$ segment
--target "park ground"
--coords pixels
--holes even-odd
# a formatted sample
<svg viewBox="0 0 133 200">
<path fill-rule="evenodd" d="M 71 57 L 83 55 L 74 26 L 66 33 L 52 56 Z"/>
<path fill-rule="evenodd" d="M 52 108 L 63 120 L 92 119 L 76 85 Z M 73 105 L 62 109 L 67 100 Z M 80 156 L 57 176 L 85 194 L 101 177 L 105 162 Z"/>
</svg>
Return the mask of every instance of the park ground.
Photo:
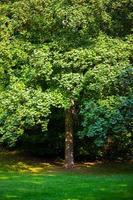
<svg viewBox="0 0 133 200">
<path fill-rule="evenodd" d="M 133 200 L 133 162 L 99 162 L 101 161 L 94 162 L 76 163 L 75 168 L 68 170 L 64 169 L 62 161 L 49 161 L 42 158 L 37 158 L 33 157 L 14 151 L 10 152 L 6 151 L 0 153 L 0 200 Z"/>
</svg>

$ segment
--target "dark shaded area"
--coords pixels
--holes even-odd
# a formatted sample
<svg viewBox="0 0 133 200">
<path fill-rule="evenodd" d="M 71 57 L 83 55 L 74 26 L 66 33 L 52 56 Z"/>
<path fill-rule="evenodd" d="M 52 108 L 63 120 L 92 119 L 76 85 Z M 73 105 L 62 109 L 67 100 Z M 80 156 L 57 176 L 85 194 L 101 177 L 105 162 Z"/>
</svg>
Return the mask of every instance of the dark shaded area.
<svg viewBox="0 0 133 200">
<path fill-rule="evenodd" d="M 49 122 L 48 127 L 48 131 L 42 132 L 42 130 L 40 126 L 35 126 L 35 127 L 31 129 L 25 130 L 25 134 L 20 138 L 16 145 L 17 146 L 12 149 L 16 149 L 21 150 L 28 153 L 32 155 L 46 158 L 53 159 L 63 158 L 64 156 L 64 112 L 62 109 L 54 108 L 54 106 L 51 110 L 51 113 Z"/>
</svg>

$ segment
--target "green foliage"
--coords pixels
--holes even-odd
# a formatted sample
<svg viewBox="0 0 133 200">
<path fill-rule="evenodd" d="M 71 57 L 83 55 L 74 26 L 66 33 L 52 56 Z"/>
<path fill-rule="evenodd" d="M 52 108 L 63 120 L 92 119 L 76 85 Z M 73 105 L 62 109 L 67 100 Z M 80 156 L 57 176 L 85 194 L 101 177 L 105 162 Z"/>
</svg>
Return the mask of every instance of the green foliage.
<svg viewBox="0 0 133 200">
<path fill-rule="evenodd" d="M 83 126 L 84 128 L 83 133 L 88 136 L 92 137 L 96 136 L 100 138 L 105 139 L 110 135 L 114 135 L 114 137 L 120 136 L 120 134 L 126 135 L 131 139 L 132 136 L 133 122 L 132 110 L 133 106 L 133 97 L 117 97 L 114 96 L 110 97 L 105 100 L 100 100 L 96 101 L 94 100 L 86 101 L 84 106 L 82 109 L 81 113 L 84 117 Z"/>
<path fill-rule="evenodd" d="M 11 146 L 21 134 L 23 134 L 25 128 L 32 127 L 36 124 L 42 124 L 44 130 L 46 130 L 48 120 L 47 117 L 50 112 L 50 110 L 51 96 L 46 93 L 42 93 L 41 90 L 42 89 L 34 90 L 31 88 L 26 89 L 23 83 L 18 80 L 13 80 L 13 82 L 10 86 L 8 90 L 3 91 L 1 94 L 1 103 L 2 111 L 3 111 L 0 116 L 1 132 L 2 137 L 1 140 L 7 140 Z"/>
<path fill-rule="evenodd" d="M 109 38 L 101 35 L 95 44 L 93 51 L 95 54 L 94 67 L 89 69 L 85 75 L 83 81 L 83 89 L 82 93 L 83 99 L 80 113 L 82 117 L 82 131 L 80 131 L 80 137 L 86 136 L 92 138 L 97 146 L 102 147 L 106 147 L 106 144 L 111 145 L 115 150 L 116 157 L 120 155 L 116 154 L 122 150 L 125 154 L 127 153 L 132 154 L 132 146 L 133 124 L 133 117 L 132 113 L 133 103 L 133 76 L 132 55 L 131 36 L 127 37 L 126 40 L 116 39 Z M 111 144 L 108 144 L 108 138 L 111 137 Z M 119 147 L 116 146 L 119 144 Z"/>
</svg>

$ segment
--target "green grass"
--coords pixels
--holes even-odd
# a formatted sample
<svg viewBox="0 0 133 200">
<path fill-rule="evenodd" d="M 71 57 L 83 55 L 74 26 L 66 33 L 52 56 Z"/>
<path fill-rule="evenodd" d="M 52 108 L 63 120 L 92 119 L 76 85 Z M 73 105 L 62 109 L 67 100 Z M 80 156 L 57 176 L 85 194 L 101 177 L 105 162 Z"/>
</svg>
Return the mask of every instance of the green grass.
<svg viewBox="0 0 133 200">
<path fill-rule="evenodd" d="M 64 170 L 63 167 L 52 164 L 48 164 L 42 160 L 35 160 L 30 158 L 26 158 L 12 154 L 6 153 L 0 153 L 0 200 L 133 200 L 133 177 L 132 164 L 121 164 L 117 163 L 111 164 L 101 164 L 89 163 L 75 166 L 77 167 L 70 171 Z"/>
</svg>

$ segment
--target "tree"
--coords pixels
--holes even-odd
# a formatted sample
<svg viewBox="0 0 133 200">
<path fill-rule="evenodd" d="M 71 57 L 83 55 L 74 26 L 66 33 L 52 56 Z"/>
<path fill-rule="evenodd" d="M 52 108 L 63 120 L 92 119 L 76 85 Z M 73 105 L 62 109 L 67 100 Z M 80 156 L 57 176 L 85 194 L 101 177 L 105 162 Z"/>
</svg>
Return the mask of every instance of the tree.
<svg viewBox="0 0 133 200">
<path fill-rule="evenodd" d="M 4 109 L 0 108 L 2 110 L 1 119 L 1 128 L 2 140 L 14 141 L 13 144 L 19 136 L 25 132 L 25 129 L 39 123 L 46 130 L 49 118 L 49 114 L 52 106 L 63 108 L 65 113 L 66 139 L 66 145 L 65 166 L 69 168 L 74 166 L 73 151 L 73 116 L 75 112 L 75 104 L 80 104 L 81 95 L 85 86 L 87 91 L 86 79 L 89 74 L 97 69 L 101 72 L 105 65 L 110 65 L 111 62 L 116 62 L 117 58 L 112 57 L 113 50 L 109 55 L 107 52 L 110 47 L 113 48 L 110 43 L 112 42 L 117 43 L 117 40 L 111 40 L 109 35 L 116 37 L 115 31 L 119 28 L 119 35 L 125 23 L 121 20 L 126 13 L 130 13 L 131 5 L 128 6 L 126 12 L 124 10 L 125 1 L 115 3 L 111 1 L 97 0 L 99 1 L 73 0 L 62 0 L 58 1 L 52 0 L 26 0 L 22 1 L 18 0 L 16 1 L 2 1 L 0 6 L 1 20 L 0 50 L 1 54 L 0 69 L 2 73 L 1 80 L 2 85 L 1 89 L 2 93 L 1 97 L 2 105 Z M 121 11 L 121 15 L 119 19 L 120 24 L 116 28 L 117 17 L 114 11 Z M 118 59 L 127 61 L 124 54 L 119 56 Z M 131 33 L 131 30 L 124 32 L 123 37 Z M 125 45 L 125 43 L 120 41 L 125 39 L 118 40 L 118 45 Z M 132 14 L 128 14 L 128 25 L 131 21 L 130 18 Z M 106 56 L 106 60 L 102 56 L 102 54 Z M 12 105 L 10 110 L 8 105 Z M 100 61 L 101 65 L 97 66 Z M 104 53 L 102 50 L 104 45 Z M 16 135 L 17 130 L 20 130 Z M 108 46 L 104 44 L 107 42 Z"/>
<path fill-rule="evenodd" d="M 84 62 L 84 58 L 86 54 L 86 50 L 84 51 L 82 47 L 89 38 L 85 36 L 92 31 L 91 28 L 95 29 L 92 33 L 97 34 L 95 19 L 87 21 L 91 15 L 94 18 L 93 10 L 88 11 L 86 7 L 88 5 L 83 1 L 82 3 L 73 1 L 72 2 L 62 1 L 59 2 L 38 0 L 39 1 L 21 1 L 9 2 L 1 4 L 1 13 L 3 14 L 2 35 L 1 45 L 2 49 L 1 53 L 3 58 L 1 66 L 2 66 L 3 74 L 2 81 L 4 90 L 9 94 L 12 90 L 12 78 L 14 81 L 13 85 L 21 84 L 26 93 L 30 90 L 37 94 L 39 89 L 40 96 L 45 94 L 51 97 L 54 101 L 44 100 L 49 102 L 46 116 L 48 116 L 50 105 L 61 106 L 65 108 L 66 118 L 66 150 L 66 166 L 69 167 L 73 166 L 73 150 L 72 117 L 74 106 L 74 101 L 76 100 L 84 68 L 84 63 L 86 66 L 86 59 Z M 39 114 L 37 114 L 35 107 L 39 105 L 36 100 L 36 106 L 33 104 L 29 105 L 34 111 L 31 121 L 28 124 L 28 126 L 34 125 L 39 120 L 40 123 L 44 123 L 40 118 L 44 115 L 43 110 L 46 105 L 43 100 Z M 10 128 L 9 123 L 3 124 L 4 118 L 2 114 L 2 130 L 3 139 L 7 139 L 7 133 L 6 124 L 11 132 L 9 138 L 12 138 L 15 130 Z M 25 122 L 26 120 L 26 113 L 25 111 L 23 126 L 23 132 L 26 126 Z M 29 95 L 27 101 L 34 102 L 34 97 Z M 3 91 L 2 101 L 5 106 L 4 96 L 7 97 Z M 21 97 L 16 103 L 22 105 Z M 17 117 L 16 110 L 12 112 Z M 22 121 L 21 118 L 18 124 L 19 127 Z M 10 69 L 4 69 L 8 65 Z M 15 100 L 17 99 L 16 94 L 14 94 Z M 7 116 L 9 116 L 8 108 L 7 110 Z M 55 99 L 53 94 L 57 94 Z M 10 104 L 6 104 L 5 109 Z M 78 59 L 74 64 L 75 58 Z M 75 49 L 81 47 L 78 51 Z M 27 103 L 24 99 L 24 105 Z M 20 97 L 22 92 L 20 89 Z M 8 99 L 12 98 L 12 94 Z M 27 112 L 29 109 L 27 106 Z"/>
</svg>

